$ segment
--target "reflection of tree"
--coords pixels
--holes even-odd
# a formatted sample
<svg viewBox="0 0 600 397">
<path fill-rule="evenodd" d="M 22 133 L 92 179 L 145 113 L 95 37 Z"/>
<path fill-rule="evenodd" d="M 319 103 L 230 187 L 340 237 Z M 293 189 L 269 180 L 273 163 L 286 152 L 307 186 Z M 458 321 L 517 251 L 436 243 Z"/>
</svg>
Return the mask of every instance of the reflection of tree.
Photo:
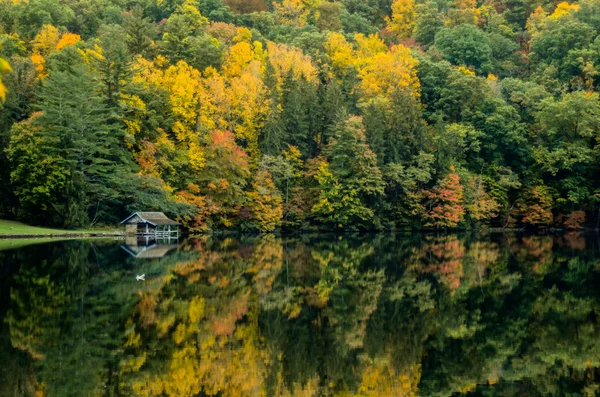
<svg viewBox="0 0 600 397">
<path fill-rule="evenodd" d="M 265 384 L 267 353 L 264 348 L 258 331 L 259 300 L 268 293 L 281 267 L 282 248 L 278 240 L 269 235 L 248 245 L 227 239 L 220 243 L 204 240 L 194 247 L 200 254 L 197 259 L 177 265 L 172 280 L 156 292 L 157 303 L 152 305 L 155 319 L 149 327 L 143 320 L 148 317 L 140 312 L 138 317 L 133 319 L 127 351 L 127 359 L 122 367 L 126 388 L 137 395 L 193 396 L 201 392 L 210 395 L 246 396 L 261 395 Z M 153 346 L 155 354 L 149 357 L 144 348 L 148 345 Z"/>
<path fill-rule="evenodd" d="M 453 395 L 498 396 L 598 395 L 600 359 L 600 307 L 597 287 L 600 273 L 597 242 L 585 236 L 452 235 L 434 236 L 408 235 L 209 238 L 186 241 L 178 250 L 156 261 L 134 261 L 112 245 L 73 242 L 42 246 L 36 251 L 10 251 L 10 281 L 3 281 L 11 294 L 1 294 L 0 317 L 5 317 L 6 332 L 0 335 L 0 361 L 14 367 L 14 377 L 0 370 L 0 395 L 30 395 L 38 391 L 47 396 L 95 395 L 168 396 L 449 396 Z M 133 276 L 145 272 L 149 281 L 139 284 Z"/>
<path fill-rule="evenodd" d="M 115 261 L 122 253 L 118 246 L 83 242 L 66 242 L 49 245 L 38 245 L 35 250 L 19 250 L 19 269 L 14 277 L 7 320 L 12 346 L 27 353 L 33 360 L 35 378 L 31 376 L 31 384 L 46 395 L 51 396 L 57 395 L 64 396 L 101 394 L 118 386 L 117 357 L 115 353 L 121 344 L 121 315 L 133 309 L 137 295 L 132 292 L 132 286 L 136 286 L 135 277 L 128 269 L 132 264 L 128 258 L 115 267 Z M 156 275 L 150 267 L 141 271 Z"/>
<path fill-rule="evenodd" d="M 457 289 L 460 285 L 463 274 L 463 264 L 465 253 L 464 243 L 455 235 L 450 235 L 436 238 L 429 237 L 422 246 L 415 249 L 416 254 L 414 259 L 419 270 L 425 273 L 433 273 L 438 277 L 439 281 L 452 290 Z"/>
</svg>

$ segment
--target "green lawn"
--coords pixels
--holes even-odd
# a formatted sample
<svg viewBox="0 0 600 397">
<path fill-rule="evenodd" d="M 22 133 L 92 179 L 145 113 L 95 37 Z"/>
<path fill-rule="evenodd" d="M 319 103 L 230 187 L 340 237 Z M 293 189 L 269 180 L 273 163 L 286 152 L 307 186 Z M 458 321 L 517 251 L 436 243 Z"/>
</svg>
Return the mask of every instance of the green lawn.
<svg viewBox="0 0 600 397">
<path fill-rule="evenodd" d="M 31 226 L 19 222 L 3 220 L 0 220 L 0 235 L 37 235 L 41 236 L 45 235 L 68 234 L 96 233 L 101 232 L 111 233 L 118 230 L 116 229 L 97 229 L 93 230 L 89 229 L 67 230 L 55 229 Z"/>
</svg>

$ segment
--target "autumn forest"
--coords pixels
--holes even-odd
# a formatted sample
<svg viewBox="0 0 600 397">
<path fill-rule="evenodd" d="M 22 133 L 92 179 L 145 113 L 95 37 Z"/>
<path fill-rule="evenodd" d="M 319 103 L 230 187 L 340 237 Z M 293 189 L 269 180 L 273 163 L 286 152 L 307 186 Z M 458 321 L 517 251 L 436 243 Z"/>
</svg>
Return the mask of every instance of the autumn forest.
<svg viewBox="0 0 600 397">
<path fill-rule="evenodd" d="M 134 210 L 160 210 L 181 221 L 188 230 L 199 232 L 218 230 L 261 232 L 301 230 L 410 230 L 496 227 L 538 229 L 598 228 L 600 219 L 600 0 L 565 2 L 540 0 L 121 0 L 0 0 L 0 218 L 71 228 L 116 223 Z"/>
</svg>

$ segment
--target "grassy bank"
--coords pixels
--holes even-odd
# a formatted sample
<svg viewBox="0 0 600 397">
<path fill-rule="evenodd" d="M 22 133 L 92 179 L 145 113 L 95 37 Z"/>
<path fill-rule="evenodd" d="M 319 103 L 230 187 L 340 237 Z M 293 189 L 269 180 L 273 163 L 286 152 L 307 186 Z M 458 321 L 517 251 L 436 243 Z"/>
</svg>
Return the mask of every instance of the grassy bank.
<svg viewBox="0 0 600 397">
<path fill-rule="evenodd" d="M 63 237 L 76 236 L 114 235 L 114 233 L 121 230 L 115 229 L 85 229 L 69 230 L 37 227 L 28 225 L 14 221 L 0 220 L 0 238 L 19 237 L 50 237 L 59 236 Z"/>
</svg>

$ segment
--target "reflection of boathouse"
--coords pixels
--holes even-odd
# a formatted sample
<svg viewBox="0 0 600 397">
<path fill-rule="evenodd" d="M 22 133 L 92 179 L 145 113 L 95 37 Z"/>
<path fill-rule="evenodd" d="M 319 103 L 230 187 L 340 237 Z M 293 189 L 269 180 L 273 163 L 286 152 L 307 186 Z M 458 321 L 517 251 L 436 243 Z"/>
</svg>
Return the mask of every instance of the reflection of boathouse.
<svg viewBox="0 0 600 397">
<path fill-rule="evenodd" d="M 174 244 L 153 244 L 147 245 L 127 244 L 120 247 L 132 256 L 137 259 L 149 259 L 160 258 L 164 256 L 169 251 L 178 247 L 178 245 Z"/>
<path fill-rule="evenodd" d="M 179 238 L 179 223 L 170 219 L 162 212 L 136 212 L 121 222 L 125 227 L 126 234 L 133 235 L 152 236 L 156 238 Z"/>
</svg>

